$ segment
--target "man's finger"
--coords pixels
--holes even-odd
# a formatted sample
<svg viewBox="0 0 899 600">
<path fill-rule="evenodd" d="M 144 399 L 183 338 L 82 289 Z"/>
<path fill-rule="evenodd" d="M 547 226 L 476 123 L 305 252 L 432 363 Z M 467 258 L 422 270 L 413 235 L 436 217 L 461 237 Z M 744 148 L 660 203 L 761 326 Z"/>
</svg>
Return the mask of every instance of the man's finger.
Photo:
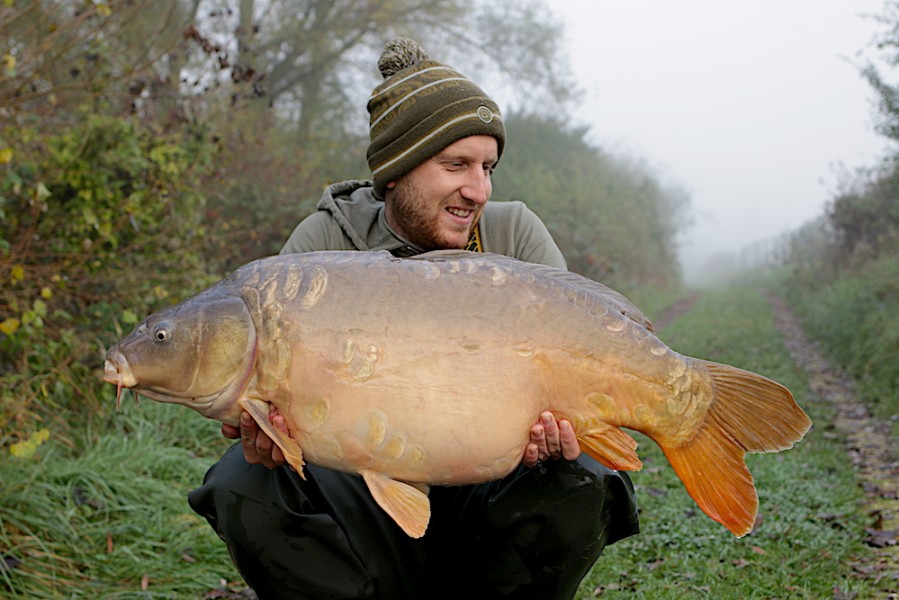
<svg viewBox="0 0 899 600">
<path fill-rule="evenodd" d="M 541 420 L 543 427 L 546 440 L 546 447 L 550 456 L 557 458 L 561 456 L 561 444 L 558 425 L 554 415 L 551 412 L 547 411 L 541 414 Z"/>
<path fill-rule="evenodd" d="M 239 427 L 236 427 L 222 422 L 221 431 L 222 435 L 227 438 L 232 439 L 237 439 L 241 436 Z"/>
<path fill-rule="evenodd" d="M 542 424 L 539 423 L 532 426 L 530 434 L 530 443 L 537 449 L 537 461 L 545 460 L 548 458 L 549 454 L 546 441 L 544 428 Z"/>
<path fill-rule="evenodd" d="M 525 453 L 522 462 L 525 466 L 529 467 L 533 467 L 537 465 L 539 461 L 539 451 L 537 445 L 530 442 L 526 447 Z"/>
<path fill-rule="evenodd" d="M 252 418 L 247 412 L 242 412 L 239 421 L 239 429 L 242 449 L 245 459 L 248 464 L 260 464 L 261 461 L 256 448 L 256 440 L 259 430 L 258 426 Z"/>
<path fill-rule="evenodd" d="M 581 452 L 580 446 L 573 428 L 570 422 L 566 420 L 562 420 L 559 424 L 560 432 L 560 439 L 562 456 L 567 460 L 573 460 L 577 459 Z"/>
<path fill-rule="evenodd" d="M 285 417 L 278 412 L 270 417 L 271 422 L 274 427 L 280 431 L 289 435 L 289 429 Z"/>
</svg>

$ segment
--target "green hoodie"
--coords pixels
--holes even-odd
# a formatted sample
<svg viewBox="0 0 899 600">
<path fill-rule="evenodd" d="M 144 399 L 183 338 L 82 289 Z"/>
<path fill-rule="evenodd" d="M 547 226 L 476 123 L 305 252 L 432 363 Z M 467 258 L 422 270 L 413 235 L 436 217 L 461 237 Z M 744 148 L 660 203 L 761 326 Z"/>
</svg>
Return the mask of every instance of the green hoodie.
<svg viewBox="0 0 899 600">
<path fill-rule="evenodd" d="M 369 251 L 386 250 L 401 258 L 425 252 L 395 233 L 387 224 L 383 202 L 374 197 L 371 181 L 346 181 L 331 185 L 324 192 L 317 206 L 317 210 L 299 223 L 281 250 L 281 254 L 328 250 L 354 250 Z M 479 222 L 482 250 L 516 258 L 525 261 L 567 269 L 564 257 L 539 217 L 519 201 L 501 202 L 487 202 Z"/>
</svg>

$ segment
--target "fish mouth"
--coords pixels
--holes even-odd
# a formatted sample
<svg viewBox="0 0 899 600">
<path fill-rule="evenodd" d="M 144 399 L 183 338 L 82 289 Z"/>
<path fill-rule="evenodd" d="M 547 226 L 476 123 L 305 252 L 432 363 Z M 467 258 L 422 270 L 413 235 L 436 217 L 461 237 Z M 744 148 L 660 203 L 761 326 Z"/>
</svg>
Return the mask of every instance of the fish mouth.
<svg viewBox="0 0 899 600">
<path fill-rule="evenodd" d="M 115 384 L 117 389 L 116 396 L 116 408 L 120 409 L 121 405 L 122 389 L 132 389 L 138 384 L 128 364 L 126 358 L 122 355 L 107 357 L 104 364 L 104 373 L 103 380 L 109 383 Z"/>
<path fill-rule="evenodd" d="M 221 394 L 221 392 L 202 397 L 181 398 L 168 393 L 150 388 L 141 388 L 123 354 L 111 354 L 105 359 L 103 380 L 116 386 L 116 410 L 121 408 L 123 390 L 131 390 L 136 397 L 143 396 L 159 402 L 183 404 L 187 405 L 202 413 L 210 408 Z"/>
</svg>

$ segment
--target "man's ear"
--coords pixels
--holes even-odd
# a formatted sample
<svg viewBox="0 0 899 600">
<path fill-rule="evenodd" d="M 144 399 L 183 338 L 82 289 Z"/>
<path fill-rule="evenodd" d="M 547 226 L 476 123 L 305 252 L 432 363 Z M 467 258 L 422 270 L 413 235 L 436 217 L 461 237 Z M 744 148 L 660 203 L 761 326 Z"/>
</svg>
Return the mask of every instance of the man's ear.
<svg viewBox="0 0 899 600">
<path fill-rule="evenodd" d="M 396 186 L 396 182 L 395 181 L 391 181 L 393 182 L 389 182 L 386 186 L 386 189 L 392 189 Z"/>
</svg>

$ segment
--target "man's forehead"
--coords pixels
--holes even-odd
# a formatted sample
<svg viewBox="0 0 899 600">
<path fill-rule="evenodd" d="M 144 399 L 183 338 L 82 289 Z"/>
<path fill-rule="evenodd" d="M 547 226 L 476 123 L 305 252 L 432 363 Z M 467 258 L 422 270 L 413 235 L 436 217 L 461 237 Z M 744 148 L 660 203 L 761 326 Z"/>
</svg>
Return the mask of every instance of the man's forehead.
<svg viewBox="0 0 899 600">
<path fill-rule="evenodd" d="M 472 159 L 482 161 L 495 162 L 498 158 L 498 145 L 496 139 L 491 136 L 477 135 L 463 138 L 447 146 L 434 157 L 437 158 L 459 158 Z"/>
</svg>

